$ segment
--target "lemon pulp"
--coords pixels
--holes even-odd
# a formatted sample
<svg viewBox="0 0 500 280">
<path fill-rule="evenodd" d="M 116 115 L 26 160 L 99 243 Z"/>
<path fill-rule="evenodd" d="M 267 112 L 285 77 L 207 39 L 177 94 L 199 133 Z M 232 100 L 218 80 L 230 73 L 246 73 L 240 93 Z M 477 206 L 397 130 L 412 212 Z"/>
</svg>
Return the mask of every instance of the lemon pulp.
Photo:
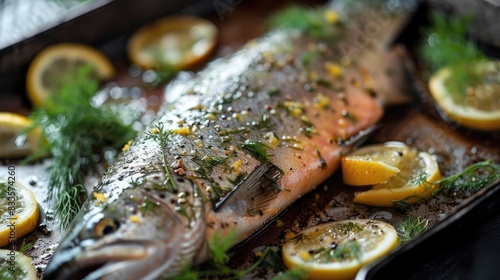
<svg viewBox="0 0 500 280">
<path fill-rule="evenodd" d="M 217 40 L 217 29 L 215 25 L 209 21 L 199 17 L 183 15 L 185 16 L 170 16 L 159 20 L 140 29 L 133 34 L 128 43 L 127 50 L 130 60 L 143 68 L 149 69 L 170 68 L 180 70 L 194 67 L 204 60 L 212 53 L 215 48 Z"/>
<path fill-rule="evenodd" d="M 393 141 L 395 142 L 387 142 L 381 145 L 379 144 L 371 145 L 363 147 L 341 158 L 341 165 L 343 182 L 352 186 L 360 186 L 371 185 L 384 182 L 399 172 L 400 170 L 398 166 L 405 154 L 409 152 L 409 147 L 403 143 Z"/>
<path fill-rule="evenodd" d="M 432 196 L 435 190 L 439 188 L 439 184 L 432 184 L 432 182 L 439 180 L 441 175 L 437 162 L 433 156 L 426 152 L 410 149 L 402 158 L 398 166 L 401 171 L 384 182 L 374 185 L 372 189 L 365 191 L 355 193 L 354 202 L 372 206 L 387 207 L 401 206 L 407 204 L 412 204 L 428 198 Z"/>
<path fill-rule="evenodd" d="M 63 43 L 48 47 L 40 52 L 31 63 L 28 70 L 26 84 L 28 96 L 33 104 L 38 106 L 44 104 L 49 96 L 61 88 L 66 78 L 70 83 L 74 76 L 78 74 L 77 70 L 83 66 L 87 66 L 91 68 L 95 77 L 102 81 L 111 79 L 115 73 L 114 66 L 108 58 L 98 50 L 86 45 L 73 43 Z"/>
<path fill-rule="evenodd" d="M 39 208 L 34 193 L 29 189 L 18 182 L 10 180 L 2 179 L 0 183 L 0 247 L 6 246 L 25 235 L 34 230 L 37 225 L 39 217 Z"/>
<path fill-rule="evenodd" d="M 500 62 L 495 62 L 491 61 L 472 65 L 470 67 L 475 67 L 477 72 L 483 76 L 483 83 L 473 88 L 466 89 L 466 95 L 449 91 L 446 84 L 453 74 L 452 70 L 448 68 L 444 68 L 440 70 L 429 79 L 429 90 L 439 106 L 449 118 L 461 125 L 474 129 L 486 131 L 492 131 L 500 129 Z"/>
<path fill-rule="evenodd" d="M 27 256 L 20 252 L 2 249 L 0 251 L 0 279 L 21 280 L 34 280 L 38 279 L 37 274 L 33 266 L 31 258 Z"/>
<path fill-rule="evenodd" d="M 359 220 L 346 220 L 329 223 L 309 228 L 295 235 L 288 237 L 283 247 L 283 258 L 285 265 L 289 268 L 300 267 L 307 271 L 309 279 L 352 279 L 363 266 L 386 255 L 399 244 L 398 234 L 392 225 L 376 220 Z"/>
</svg>

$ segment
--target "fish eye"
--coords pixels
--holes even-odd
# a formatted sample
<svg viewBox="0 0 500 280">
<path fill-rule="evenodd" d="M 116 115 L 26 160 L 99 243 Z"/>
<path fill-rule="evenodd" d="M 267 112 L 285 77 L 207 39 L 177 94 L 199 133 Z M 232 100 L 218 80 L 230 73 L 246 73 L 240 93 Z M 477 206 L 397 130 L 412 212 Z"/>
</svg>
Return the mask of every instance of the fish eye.
<svg viewBox="0 0 500 280">
<path fill-rule="evenodd" d="M 116 231 L 119 227 L 119 222 L 113 219 L 109 218 L 103 218 L 93 227 L 93 232 L 96 237 L 101 237 Z"/>
</svg>

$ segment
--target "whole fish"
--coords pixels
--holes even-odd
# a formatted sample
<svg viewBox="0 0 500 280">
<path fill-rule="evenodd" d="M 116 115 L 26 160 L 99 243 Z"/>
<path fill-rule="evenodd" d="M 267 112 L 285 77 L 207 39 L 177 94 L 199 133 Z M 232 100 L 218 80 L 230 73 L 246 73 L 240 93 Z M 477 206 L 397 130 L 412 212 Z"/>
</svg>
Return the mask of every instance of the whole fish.
<svg viewBox="0 0 500 280">
<path fill-rule="evenodd" d="M 44 279 L 153 279 L 178 275 L 187 265 L 198 264 L 210 258 L 209 242 L 234 234 L 240 243 L 263 227 L 284 209 L 327 179 L 338 167 L 341 154 L 348 151 L 351 142 L 379 121 L 383 114 L 382 104 L 405 99 L 403 66 L 400 53 L 388 51 L 391 41 L 406 22 L 409 14 L 401 11 L 359 7 L 350 12 L 329 10 L 317 14 L 326 18 L 325 23 L 333 36 L 323 37 L 299 28 L 278 28 L 251 42 L 229 57 L 212 63 L 189 82 L 174 81 L 166 91 L 166 100 L 153 123 L 125 149 L 95 187 L 60 243 L 44 273 Z"/>
</svg>

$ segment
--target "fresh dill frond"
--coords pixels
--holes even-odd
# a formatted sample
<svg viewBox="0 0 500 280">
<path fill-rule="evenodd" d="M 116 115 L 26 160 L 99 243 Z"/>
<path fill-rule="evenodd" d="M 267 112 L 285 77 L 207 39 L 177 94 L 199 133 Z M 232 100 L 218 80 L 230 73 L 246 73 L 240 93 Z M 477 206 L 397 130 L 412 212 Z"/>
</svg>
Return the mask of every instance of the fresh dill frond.
<svg viewBox="0 0 500 280">
<path fill-rule="evenodd" d="M 397 229 L 398 235 L 401 243 L 404 243 L 410 241 L 423 232 L 427 229 L 428 223 L 428 219 L 422 219 L 419 217 L 412 216 L 410 215 L 405 218 L 399 225 Z"/>
<path fill-rule="evenodd" d="M 19 250 L 19 252 L 24 253 L 31 249 L 32 247 L 33 249 L 33 243 L 29 243 L 25 241 L 27 240 L 23 240 L 23 241 Z"/>
<path fill-rule="evenodd" d="M 409 210 L 410 205 L 409 201 L 412 200 L 417 201 L 426 200 L 424 199 L 426 198 L 419 194 L 414 194 L 408 196 L 402 199 L 398 200 L 392 200 L 392 201 L 396 207 L 397 207 L 403 212 L 405 212 Z M 424 179 L 423 185 L 424 184 L 426 184 L 426 189 L 425 187 L 426 190 L 433 184 L 428 182 Z"/>
<path fill-rule="evenodd" d="M 400 209 L 403 212 L 407 212 L 409 209 L 410 208 L 410 204 L 405 201 L 406 200 L 410 198 L 406 198 L 402 200 L 394 200 L 392 201 L 396 207 Z"/>
<path fill-rule="evenodd" d="M 271 17 L 268 24 L 273 28 L 278 28 L 295 29 L 311 35 L 318 38 L 325 39 L 333 38 L 339 36 L 339 30 L 336 26 L 336 22 L 328 22 L 327 12 L 335 13 L 324 7 L 315 8 L 307 7 L 302 7 L 297 5 L 293 5 L 283 10 L 278 12 Z"/>
<path fill-rule="evenodd" d="M 171 131 L 165 128 L 163 122 L 158 122 L 150 131 L 146 132 L 146 139 L 151 139 L 155 141 L 160 146 L 160 150 L 162 162 L 162 167 L 163 171 L 167 178 L 167 183 L 171 187 L 171 191 L 174 192 L 178 190 L 176 183 L 169 170 L 167 162 L 166 148 L 167 140 L 171 133 Z"/>
<path fill-rule="evenodd" d="M 445 190 L 462 190 L 467 191 L 476 192 L 488 185 L 500 179 L 500 164 L 496 164 L 491 161 L 493 160 L 485 160 L 487 161 L 478 162 L 467 167 L 463 171 L 453 175 L 437 181 L 433 182 L 433 184 L 440 184 L 440 189 Z"/>
<path fill-rule="evenodd" d="M 252 274 L 259 269 L 276 274 L 272 279 L 277 280 L 285 279 L 289 280 L 300 279 L 304 279 L 307 273 L 304 269 L 298 267 L 288 270 L 283 261 L 280 250 L 275 247 L 266 247 L 259 251 L 255 251 L 255 260 L 252 265 L 244 269 L 233 269 L 228 264 L 229 259 L 228 252 L 237 239 L 234 230 L 227 235 L 222 237 L 216 233 L 209 246 L 212 255 L 212 259 L 201 265 L 197 266 L 187 265 L 180 275 L 175 276 L 175 279 L 182 279 L 186 280 L 197 279 L 241 279 Z"/>
<path fill-rule="evenodd" d="M 427 64 L 429 64 L 431 71 L 435 72 L 444 67 L 448 67 L 452 73 L 451 77 L 445 82 L 449 92 L 455 93 L 464 96 L 468 88 L 473 88 L 483 82 L 483 78 L 476 68 L 471 66 L 476 63 L 487 60 L 487 58 L 474 42 L 467 38 L 467 30 L 473 19 L 469 17 L 449 17 L 442 13 L 436 13 L 431 15 L 431 25 L 425 32 L 425 36 L 420 48 L 422 56 Z"/>
<path fill-rule="evenodd" d="M 215 234 L 211 241 L 209 245 L 212 256 L 213 262 L 220 265 L 225 264 L 230 260 L 226 253 L 236 242 L 238 238 L 235 231 L 231 230 L 227 235 L 221 238 L 220 234 Z"/>
<path fill-rule="evenodd" d="M 421 185 L 425 185 L 426 190 L 430 188 L 434 185 L 439 185 L 438 189 L 434 191 L 433 195 L 446 190 L 476 192 L 494 182 L 500 179 L 500 164 L 493 163 L 492 160 L 487 160 L 472 164 L 459 173 L 431 182 L 427 181 L 427 173 L 421 173 L 408 182 L 416 186 Z M 393 200 L 393 203 L 403 211 L 407 211 L 410 205 L 406 201 L 417 198 L 421 200 L 425 199 L 417 194 L 413 194 L 400 200 Z"/>
<path fill-rule="evenodd" d="M 85 176 L 92 172 L 96 172 L 98 164 L 102 163 L 105 151 L 110 150 L 118 150 L 131 139 L 135 136 L 136 132 L 131 125 L 123 122 L 120 114 L 113 110 L 109 110 L 105 105 L 95 106 L 92 101 L 93 96 L 97 92 L 99 83 L 93 75 L 91 67 L 82 67 L 77 70 L 77 76 L 61 81 L 61 88 L 51 94 L 44 106 L 36 108 L 30 116 L 35 126 L 39 126 L 49 145 L 53 160 L 52 164 L 48 169 L 48 196 L 49 206 L 54 208 L 55 215 L 59 218 L 59 222 L 62 228 L 67 226 L 79 210 L 87 195 L 86 191 L 83 186 Z M 36 155 L 27 161 L 37 159 Z"/>
</svg>

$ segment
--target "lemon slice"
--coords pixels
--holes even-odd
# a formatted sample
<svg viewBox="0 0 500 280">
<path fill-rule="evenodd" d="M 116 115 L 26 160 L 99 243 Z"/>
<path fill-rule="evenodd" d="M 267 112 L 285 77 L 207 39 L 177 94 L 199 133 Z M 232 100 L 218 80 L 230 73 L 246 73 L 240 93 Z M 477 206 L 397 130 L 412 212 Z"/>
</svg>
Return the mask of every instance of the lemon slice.
<svg viewBox="0 0 500 280">
<path fill-rule="evenodd" d="M 30 257 L 27 256 L 20 252 L 2 249 L 0 249 L 0 279 L 23 280 L 37 280 L 38 278 Z"/>
<path fill-rule="evenodd" d="M 398 165 L 400 172 L 383 183 L 374 185 L 371 190 L 355 193 L 353 202 L 372 206 L 387 207 L 401 206 L 405 204 L 412 204 L 428 198 L 433 195 L 434 191 L 439 188 L 439 184 L 431 184 L 429 183 L 439 180 L 441 176 L 438 164 L 434 157 L 428 153 L 414 149 L 410 149 L 403 157 L 401 161 Z M 384 148 L 381 144 L 380 148 Z"/>
<path fill-rule="evenodd" d="M 37 153 L 40 149 L 41 130 L 38 128 L 33 129 L 28 134 L 23 132 L 32 125 L 32 121 L 28 118 L 19 114 L 7 112 L 0 112 L 0 158 L 18 158 L 27 156 L 34 153 Z"/>
<path fill-rule="evenodd" d="M 25 235 L 34 230 L 37 225 L 39 217 L 39 208 L 34 193 L 29 189 L 23 185 L 12 180 L 8 176 L 9 180 L 2 179 L 0 182 L 0 247 L 6 246 Z"/>
<path fill-rule="evenodd" d="M 29 66 L 26 83 L 28 96 L 33 104 L 38 106 L 43 104 L 49 95 L 62 87 L 61 83 L 65 80 L 71 81 L 74 76 L 78 75 L 77 70 L 81 67 L 87 65 L 91 67 L 97 78 L 103 81 L 111 79 L 115 73 L 114 67 L 110 60 L 103 54 L 96 49 L 82 44 L 70 43 L 64 43 L 51 46 L 45 49 L 37 55 Z"/>
<path fill-rule="evenodd" d="M 403 158 L 404 155 L 410 151 L 409 147 L 403 143 L 399 142 L 387 142 L 381 145 L 377 144 L 363 147 L 341 158 L 341 164 L 343 183 L 354 186 L 360 186 L 371 185 L 381 183 L 386 181 L 400 171 L 398 167 L 397 167 Z"/>
<path fill-rule="evenodd" d="M 209 21 L 199 17 L 184 15 L 186 16 L 172 16 L 161 19 L 136 31 L 129 40 L 127 50 L 130 61 L 146 69 L 171 68 L 178 70 L 191 68 L 196 66 L 210 56 L 216 48 L 218 30 L 216 26 Z"/>
<path fill-rule="evenodd" d="M 289 268 L 300 267 L 307 271 L 308 275 L 308 279 L 353 279 L 357 273 L 363 266 L 380 258 L 386 255 L 399 244 L 398 234 L 392 225 L 380 221 L 372 220 L 344 220 L 331 223 L 324 224 L 306 229 L 298 234 L 293 236 L 288 236 L 282 251 L 284 263 Z"/>
<path fill-rule="evenodd" d="M 429 81 L 429 90 L 439 106 L 449 118 L 461 125 L 474 129 L 485 131 L 492 131 L 500 129 L 500 62 L 491 62 L 476 64 L 470 67 L 476 67 L 478 72 L 484 76 L 484 83 L 470 90 L 467 95 L 461 97 L 456 93 L 450 92 L 446 86 L 446 81 L 452 76 L 452 71 L 448 68 L 443 68 L 431 77 Z"/>
</svg>

